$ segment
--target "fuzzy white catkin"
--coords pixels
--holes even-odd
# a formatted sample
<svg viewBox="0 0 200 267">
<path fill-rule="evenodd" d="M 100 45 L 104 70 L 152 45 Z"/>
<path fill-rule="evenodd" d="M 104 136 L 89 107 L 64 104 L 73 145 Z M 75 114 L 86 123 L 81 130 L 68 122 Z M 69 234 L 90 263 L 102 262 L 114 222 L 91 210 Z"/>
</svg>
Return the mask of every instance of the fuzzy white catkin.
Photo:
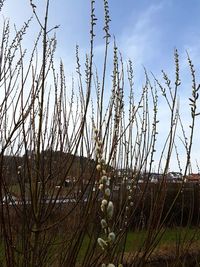
<svg viewBox="0 0 200 267">
<path fill-rule="evenodd" d="M 107 180 L 106 185 L 109 186 L 110 186 L 110 180 Z"/>
<path fill-rule="evenodd" d="M 109 219 L 111 219 L 113 215 L 114 211 L 114 206 L 112 202 L 110 200 L 107 207 L 107 214 Z"/>
<path fill-rule="evenodd" d="M 105 191 L 105 195 L 109 197 L 111 193 L 109 188 L 106 188 Z"/>
<path fill-rule="evenodd" d="M 110 263 L 106 266 L 109 267 L 115 267 L 115 265 L 111 263 Z"/>
<path fill-rule="evenodd" d="M 101 177 L 101 181 L 103 182 L 107 182 L 107 176 L 105 175 Z"/>
<path fill-rule="evenodd" d="M 101 165 L 99 163 L 96 167 L 97 171 L 100 171 L 101 169 Z"/>
<path fill-rule="evenodd" d="M 115 236 L 114 232 L 110 232 L 112 233 L 109 233 L 108 237 L 109 241 L 114 242 L 115 238 Z"/>
<path fill-rule="evenodd" d="M 107 227 L 107 223 L 105 219 L 102 219 L 101 221 L 101 225 L 103 229 Z"/>
<path fill-rule="evenodd" d="M 105 205 L 101 204 L 101 211 L 104 212 L 105 212 Z"/>
<path fill-rule="evenodd" d="M 103 184 L 100 184 L 99 186 L 99 190 L 103 190 Z"/>
<path fill-rule="evenodd" d="M 105 199 L 102 200 L 102 205 L 106 206 L 108 203 L 109 202 Z"/>
<path fill-rule="evenodd" d="M 103 250 L 107 247 L 107 245 L 106 241 L 101 238 L 98 238 L 97 241 L 99 245 L 100 245 Z"/>
</svg>

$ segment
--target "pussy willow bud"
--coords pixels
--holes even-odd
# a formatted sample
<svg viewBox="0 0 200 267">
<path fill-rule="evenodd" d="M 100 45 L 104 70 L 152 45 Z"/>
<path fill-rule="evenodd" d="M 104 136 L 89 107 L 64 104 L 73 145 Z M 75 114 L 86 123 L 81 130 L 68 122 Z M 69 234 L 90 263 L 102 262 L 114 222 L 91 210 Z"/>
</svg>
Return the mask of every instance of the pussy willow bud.
<svg viewBox="0 0 200 267">
<path fill-rule="evenodd" d="M 110 186 L 110 180 L 108 179 L 106 183 L 107 186 Z"/>
<path fill-rule="evenodd" d="M 107 245 L 106 241 L 101 238 L 98 238 L 97 241 L 99 245 L 100 245 L 103 250 L 107 247 Z"/>
<path fill-rule="evenodd" d="M 105 205 L 102 205 L 101 203 L 101 211 L 104 212 L 105 212 Z"/>
<path fill-rule="evenodd" d="M 112 233 L 109 233 L 108 238 L 109 241 L 114 242 L 115 238 L 115 236 L 114 232 L 110 232 Z"/>
<path fill-rule="evenodd" d="M 107 223 L 105 219 L 102 219 L 101 221 L 101 225 L 103 229 L 107 227 Z"/>
<path fill-rule="evenodd" d="M 108 200 L 103 199 L 101 205 L 101 211 L 104 212 L 106 211 L 106 206 L 108 202 L 106 201 Z"/>
<path fill-rule="evenodd" d="M 99 163 L 96 167 L 97 171 L 100 171 L 101 169 L 101 165 Z"/>
<path fill-rule="evenodd" d="M 105 194 L 108 198 L 110 196 L 110 192 L 111 193 L 109 188 L 106 188 L 105 190 Z"/>
<path fill-rule="evenodd" d="M 107 182 L 107 180 L 108 180 L 106 175 L 105 175 L 101 177 L 101 181 L 103 182 Z"/>
<path fill-rule="evenodd" d="M 103 190 L 103 184 L 100 184 L 99 186 L 99 190 Z"/>
<path fill-rule="evenodd" d="M 113 215 L 114 211 L 114 206 L 112 202 L 110 200 L 107 207 L 107 213 L 108 219 L 111 219 Z"/>
<path fill-rule="evenodd" d="M 102 205 L 106 206 L 108 203 L 109 202 L 105 199 L 102 200 Z"/>
</svg>

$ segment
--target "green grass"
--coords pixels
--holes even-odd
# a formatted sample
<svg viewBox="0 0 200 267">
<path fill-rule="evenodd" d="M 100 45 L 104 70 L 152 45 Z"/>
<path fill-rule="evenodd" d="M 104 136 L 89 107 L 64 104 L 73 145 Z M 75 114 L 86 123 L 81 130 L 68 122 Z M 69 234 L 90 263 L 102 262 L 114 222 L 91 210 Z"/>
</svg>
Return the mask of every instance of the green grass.
<svg viewBox="0 0 200 267">
<path fill-rule="evenodd" d="M 158 247 L 161 247 L 167 245 L 175 245 L 180 239 L 181 243 L 185 242 L 188 242 L 192 240 L 199 244 L 200 244 L 200 230 L 197 228 L 167 228 L 163 234 L 163 235 L 158 236 L 159 244 L 158 242 Z M 142 246 L 144 241 L 147 236 L 147 231 L 144 230 L 142 231 L 129 232 L 127 238 L 125 250 L 126 252 L 130 252 L 136 250 Z"/>
<path fill-rule="evenodd" d="M 185 241 L 186 242 L 191 240 L 195 236 L 194 240 L 196 245 L 200 245 L 200 230 L 197 228 L 166 228 L 164 233 L 161 237 L 157 247 L 155 248 L 162 249 L 162 247 L 174 247 L 180 238 L 181 242 Z M 141 231 L 136 231 L 132 232 L 130 231 L 127 236 L 126 246 L 125 247 L 125 252 L 128 253 L 135 251 L 142 247 L 146 237 L 147 237 L 147 233 L 146 229 Z M 89 242 L 90 241 L 89 236 L 86 236 L 83 241 L 83 243 L 78 255 L 78 262 L 82 262 L 83 259 L 86 253 Z M 4 252 L 2 242 L 0 244 L 0 262 L 1 264 L 4 258 Z"/>
<path fill-rule="evenodd" d="M 166 228 L 164 234 L 160 236 L 158 236 L 159 240 L 158 246 L 155 248 L 161 249 L 164 247 L 174 247 L 179 240 L 181 241 L 181 245 L 183 242 L 187 242 L 193 239 L 193 238 L 195 234 L 195 237 L 193 241 L 195 241 L 195 244 L 199 244 L 200 246 L 200 230 L 197 228 L 182 228 L 179 227 L 175 228 Z M 147 236 L 147 231 L 145 230 L 141 230 L 143 231 L 136 231 L 132 232 L 130 231 L 127 236 L 126 244 L 125 248 L 125 252 L 128 253 L 135 251 L 136 251 L 142 247 Z M 89 244 L 89 238 L 87 235 L 84 239 L 83 243 L 78 256 L 78 261 L 81 262 L 86 252 L 88 244 Z"/>
</svg>

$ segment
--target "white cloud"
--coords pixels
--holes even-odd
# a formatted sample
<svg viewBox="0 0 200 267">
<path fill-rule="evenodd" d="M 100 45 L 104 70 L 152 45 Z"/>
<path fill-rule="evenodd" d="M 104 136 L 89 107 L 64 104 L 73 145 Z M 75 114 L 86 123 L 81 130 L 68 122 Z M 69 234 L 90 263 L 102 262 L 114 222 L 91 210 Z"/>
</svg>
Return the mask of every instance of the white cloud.
<svg viewBox="0 0 200 267">
<path fill-rule="evenodd" d="M 121 36 L 119 40 L 119 45 L 124 54 L 125 58 L 132 58 L 137 65 L 145 64 L 146 60 L 151 59 L 156 51 L 155 50 L 156 42 L 156 38 L 159 34 L 159 29 L 152 21 L 153 16 L 162 9 L 162 4 L 157 5 L 151 5 L 139 15 L 135 22 L 133 17 L 133 25 L 128 25 Z"/>
</svg>

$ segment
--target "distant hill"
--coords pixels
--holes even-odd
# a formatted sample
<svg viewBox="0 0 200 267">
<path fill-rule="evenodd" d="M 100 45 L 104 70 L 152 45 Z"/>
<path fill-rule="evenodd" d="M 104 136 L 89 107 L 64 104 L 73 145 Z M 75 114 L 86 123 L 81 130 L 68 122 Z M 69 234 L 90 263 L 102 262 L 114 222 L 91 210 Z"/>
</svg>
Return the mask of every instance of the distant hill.
<svg viewBox="0 0 200 267">
<path fill-rule="evenodd" d="M 33 177 L 38 174 L 41 179 L 55 180 L 56 183 L 61 179 L 66 176 L 67 177 L 76 178 L 89 179 L 93 172 L 94 175 L 96 164 L 94 159 L 89 159 L 86 157 L 74 155 L 58 151 L 52 151 L 48 150 L 42 152 L 39 156 L 39 166 L 38 163 L 38 159 L 34 153 L 28 151 L 26 155 L 21 156 L 4 156 L 3 161 L 3 176 L 5 181 L 9 184 L 14 184 L 18 182 L 18 179 L 25 179 L 25 182 L 29 177 Z M 37 173 L 39 169 L 39 174 Z"/>
</svg>

